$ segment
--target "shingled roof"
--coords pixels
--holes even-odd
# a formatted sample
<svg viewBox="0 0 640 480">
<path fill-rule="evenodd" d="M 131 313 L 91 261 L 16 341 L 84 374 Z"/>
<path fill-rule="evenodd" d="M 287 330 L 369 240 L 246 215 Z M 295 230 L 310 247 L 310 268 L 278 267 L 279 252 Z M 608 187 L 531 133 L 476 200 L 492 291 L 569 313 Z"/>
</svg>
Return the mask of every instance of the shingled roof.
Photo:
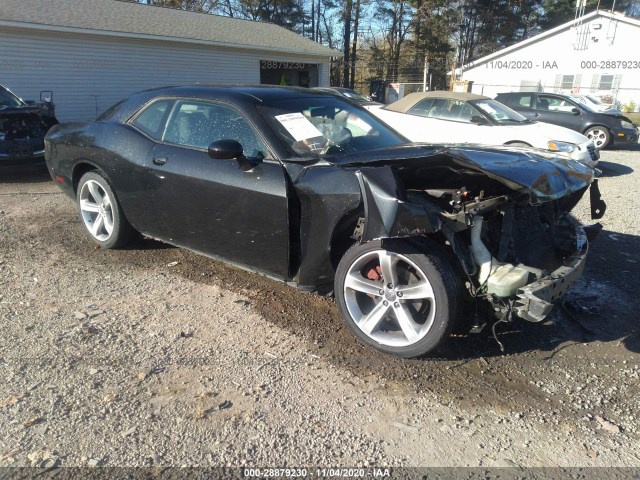
<svg viewBox="0 0 640 480">
<path fill-rule="evenodd" d="M 339 52 L 330 49 L 275 24 L 200 13 L 196 13 L 117 0 L 0 0 L 0 26 L 8 26 L 115 36 L 211 45 L 323 56 L 340 56 Z"/>
</svg>

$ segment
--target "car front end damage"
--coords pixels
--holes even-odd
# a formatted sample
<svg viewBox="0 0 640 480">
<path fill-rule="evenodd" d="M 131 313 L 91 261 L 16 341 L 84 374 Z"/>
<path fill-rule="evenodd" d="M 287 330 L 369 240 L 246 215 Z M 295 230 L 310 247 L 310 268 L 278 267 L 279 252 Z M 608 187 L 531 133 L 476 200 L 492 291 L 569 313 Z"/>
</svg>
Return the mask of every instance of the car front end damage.
<svg viewBox="0 0 640 480">
<path fill-rule="evenodd" d="M 445 148 L 422 161 L 412 154 L 405 159 L 383 165 L 361 165 L 357 172 L 364 205 L 364 215 L 354 234 L 360 242 L 380 239 L 402 237 L 418 239 L 422 236 L 438 236 L 456 258 L 467 289 L 472 299 L 478 301 L 501 320 L 508 320 L 514 315 L 532 322 L 542 322 L 552 309 L 554 302 L 567 292 L 580 277 L 584 269 L 590 240 L 594 239 L 601 227 L 598 223 L 587 228 L 580 225 L 570 213 L 586 192 L 590 192 L 592 218 L 597 219 L 603 216 L 606 206 L 602 200 L 592 169 L 577 162 L 542 156 L 538 153 L 481 148 Z"/>
<path fill-rule="evenodd" d="M 44 137 L 50 127 L 58 122 L 47 108 L 35 106 L 26 106 L 24 107 L 6 108 L 0 109 L 0 169 L 11 169 L 40 166 L 44 165 Z"/>
</svg>

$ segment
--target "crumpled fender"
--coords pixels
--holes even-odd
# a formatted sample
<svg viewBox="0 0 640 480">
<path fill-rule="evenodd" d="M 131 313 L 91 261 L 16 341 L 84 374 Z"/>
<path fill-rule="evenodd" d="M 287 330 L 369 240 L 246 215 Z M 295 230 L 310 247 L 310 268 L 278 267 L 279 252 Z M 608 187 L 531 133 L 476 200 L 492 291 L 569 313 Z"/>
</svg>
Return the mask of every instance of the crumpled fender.
<svg viewBox="0 0 640 480">
<path fill-rule="evenodd" d="M 360 239 L 360 243 L 381 238 L 413 236 L 423 234 L 431 234 L 441 229 L 442 222 L 439 216 L 440 208 L 427 203 L 421 204 L 406 202 L 404 192 L 398 192 L 398 180 L 391 166 L 363 168 L 355 172 L 360 185 L 364 209 L 364 227 Z"/>
</svg>

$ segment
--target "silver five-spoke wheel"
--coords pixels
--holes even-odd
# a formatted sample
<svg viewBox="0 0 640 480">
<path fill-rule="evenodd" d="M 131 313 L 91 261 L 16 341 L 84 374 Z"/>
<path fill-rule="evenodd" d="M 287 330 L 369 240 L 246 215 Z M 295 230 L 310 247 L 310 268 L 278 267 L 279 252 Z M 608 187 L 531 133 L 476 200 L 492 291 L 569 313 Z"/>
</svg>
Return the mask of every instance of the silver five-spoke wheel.
<svg viewBox="0 0 640 480">
<path fill-rule="evenodd" d="M 82 218 L 87 229 L 95 239 L 103 242 L 109 239 L 113 231 L 114 214 L 113 213 L 112 201 L 103 187 L 96 180 L 88 180 L 82 186 L 79 198 L 79 204 Z"/>
<path fill-rule="evenodd" d="M 406 256 L 384 250 L 376 250 L 363 254 L 351 265 L 344 283 L 344 294 L 348 311 L 356 324 L 367 336 L 384 345 L 395 346 L 406 346 L 414 344 L 426 335 L 433 323 L 436 307 L 433 289 L 424 272 Z"/>
<path fill-rule="evenodd" d="M 117 248 L 125 245 L 131 237 L 133 230 L 124 215 L 114 192 L 109 183 L 101 172 L 95 170 L 87 172 L 80 178 L 76 192 L 79 211 L 85 228 L 93 240 L 103 248 Z"/>
<path fill-rule="evenodd" d="M 384 352 L 406 357 L 420 356 L 434 348 L 448 336 L 457 318 L 461 297 L 459 281 L 443 251 L 438 245 L 426 239 L 421 239 L 425 251 L 403 240 L 387 240 L 384 246 L 381 240 L 353 246 L 343 257 L 336 272 L 335 290 L 337 302 L 346 323 L 356 336 L 366 343 Z"/>
</svg>

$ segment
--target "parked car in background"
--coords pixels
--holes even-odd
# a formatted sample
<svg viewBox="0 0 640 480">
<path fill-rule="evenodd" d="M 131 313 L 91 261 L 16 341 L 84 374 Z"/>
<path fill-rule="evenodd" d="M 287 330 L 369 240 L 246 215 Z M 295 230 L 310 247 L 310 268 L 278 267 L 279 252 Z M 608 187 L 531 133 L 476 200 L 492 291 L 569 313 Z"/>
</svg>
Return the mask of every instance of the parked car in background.
<svg viewBox="0 0 640 480">
<path fill-rule="evenodd" d="M 313 90 L 323 91 L 329 93 L 339 95 L 349 99 L 363 106 L 384 105 L 378 102 L 373 101 L 367 97 L 356 91 L 352 89 L 341 87 L 314 87 Z"/>
<path fill-rule="evenodd" d="M 368 107 L 372 113 L 413 141 L 419 142 L 460 144 L 465 143 L 489 145 L 509 145 L 513 147 L 532 147 L 554 152 L 560 155 L 581 161 L 593 167 L 597 165 L 599 155 L 591 140 L 580 134 L 568 129 L 544 123 L 532 121 L 500 103 L 487 97 L 475 94 L 443 91 L 412 93 L 400 100 L 385 107 Z"/>
<path fill-rule="evenodd" d="M 94 122 L 54 127 L 46 137 L 46 158 L 51 177 L 77 204 L 83 226 L 93 242 L 107 249 L 125 245 L 134 230 L 168 243 L 190 249 L 278 279 L 308 291 L 333 292 L 346 325 L 365 344 L 388 353 L 410 358 L 429 352 L 445 340 L 456 325 L 470 327 L 475 315 L 465 315 L 465 307 L 494 321 L 509 321 L 513 315 L 537 323 L 546 317 L 555 301 L 580 277 L 586 259 L 588 243 L 584 228 L 568 213 L 589 189 L 594 218 L 605 213 L 592 168 L 580 163 L 531 150 L 413 144 L 358 105 L 334 95 L 299 88 L 194 86 L 161 88 L 136 94 L 108 110 Z"/>
<path fill-rule="evenodd" d="M 42 166 L 44 162 L 44 137 L 49 128 L 58 123 L 54 111 L 51 92 L 41 92 L 41 104 L 37 105 L 35 101 L 24 101 L 4 86 L 0 85 L 0 171 L 17 170 L 26 168 Z"/>
<path fill-rule="evenodd" d="M 589 95 L 572 94 L 568 96 L 577 102 L 584 104 L 590 108 L 595 111 L 601 112 L 605 112 L 611 114 L 623 114 L 620 110 L 617 105 L 609 103 L 605 103 L 596 97 Z"/>
<path fill-rule="evenodd" d="M 495 98 L 530 119 L 550 123 L 565 127 L 582 133 L 593 140 L 597 149 L 602 149 L 612 144 L 622 144 L 629 143 L 634 144 L 638 142 L 638 131 L 629 118 L 621 114 L 610 114 L 598 112 L 585 105 L 575 101 L 567 95 L 531 92 L 512 92 L 498 94 Z"/>
</svg>

